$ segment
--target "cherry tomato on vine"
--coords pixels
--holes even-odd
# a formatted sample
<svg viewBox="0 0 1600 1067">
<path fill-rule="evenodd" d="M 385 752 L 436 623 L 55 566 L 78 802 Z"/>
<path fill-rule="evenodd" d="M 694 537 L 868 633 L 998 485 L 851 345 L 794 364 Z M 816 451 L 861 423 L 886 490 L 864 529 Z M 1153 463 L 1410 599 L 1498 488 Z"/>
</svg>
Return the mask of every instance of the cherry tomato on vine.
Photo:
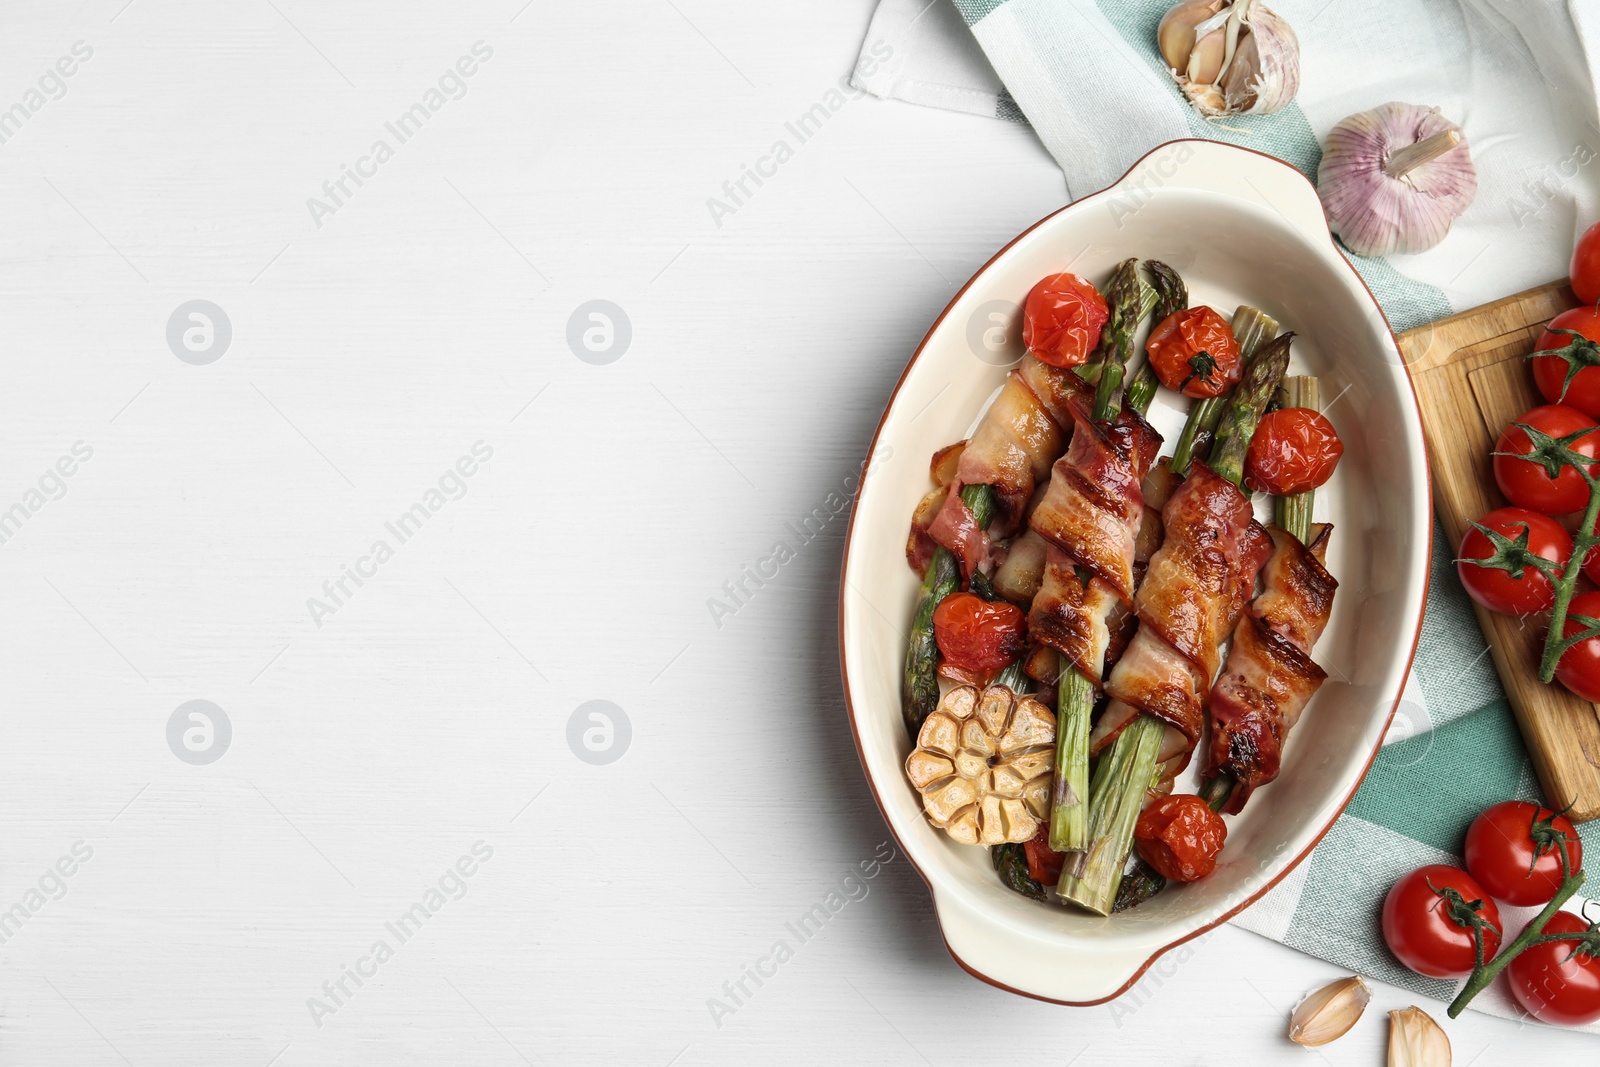
<svg viewBox="0 0 1600 1067">
<path fill-rule="evenodd" d="M 1152 368 L 1164 386 L 1194 398 L 1218 397 L 1239 380 L 1241 355 L 1238 344 L 1227 321 L 1207 305 L 1175 311 L 1153 329 L 1146 346 Z"/>
<path fill-rule="evenodd" d="M 1500 614 L 1518 616 L 1549 611 L 1554 604 L 1556 591 L 1550 579 L 1527 559 L 1538 556 L 1564 568 L 1573 550 L 1573 539 L 1560 524 L 1548 516 L 1524 508 L 1508 507 L 1488 512 L 1464 536 L 1458 553 L 1457 570 L 1461 583 L 1471 597 L 1486 608 Z M 1515 544 L 1498 546 L 1478 526 L 1484 527 Z M 1482 566 L 1473 561 L 1494 561 L 1505 566 Z M 1526 536 L 1526 548 L 1516 545 Z"/>
<path fill-rule="evenodd" d="M 1470 873 L 1495 899 L 1520 907 L 1543 906 L 1553 898 L 1562 884 L 1563 872 L 1559 850 L 1564 839 L 1571 871 L 1577 871 L 1582 865 L 1582 843 L 1568 818 L 1526 801 L 1509 801 L 1490 806 L 1472 822 L 1465 840 L 1465 863 Z"/>
<path fill-rule="evenodd" d="M 1553 479 L 1543 463 L 1515 457 L 1528 455 L 1534 450 L 1527 433 L 1517 425 L 1508 425 L 1499 438 L 1495 451 L 1514 455 L 1494 455 L 1493 461 L 1494 474 L 1500 489 L 1513 504 L 1551 515 L 1560 515 L 1583 509 L 1589 501 L 1589 489 L 1578 470 L 1571 466 L 1560 467 Z M 1535 431 L 1553 438 L 1562 438 L 1582 431 L 1600 428 L 1595 421 L 1573 408 L 1560 405 L 1545 405 L 1528 411 L 1514 422 L 1531 426 Z M 1600 456 L 1600 433 L 1586 433 L 1569 445 L 1574 452 L 1588 459 Z M 1590 473 L 1600 475 L 1600 464 L 1584 463 Z"/>
<path fill-rule="evenodd" d="M 1109 317 L 1109 309 L 1104 299 L 1091 283 L 1073 273 L 1061 273 L 1043 278 L 1030 292 L 1025 303 L 1023 340 L 1028 350 L 1044 363 L 1064 368 L 1083 364 L 1099 343 L 1102 330 Z"/>
<path fill-rule="evenodd" d="M 1554 676 L 1576 695 L 1591 701 L 1600 701 L 1600 637 L 1591 637 L 1575 644 L 1564 653 L 1557 663 Z M 1563 636 L 1572 637 L 1586 628 L 1572 616 L 1579 615 L 1600 620 L 1600 592 L 1589 592 L 1574 597 L 1569 605 Z"/>
<path fill-rule="evenodd" d="M 1554 1025 L 1581 1026 L 1600 1020 L 1600 957 L 1584 950 L 1584 943 L 1575 939 L 1552 941 L 1531 946 L 1512 960 L 1507 969 L 1510 987 L 1516 999 L 1535 1018 Z M 1589 924 L 1573 913 L 1563 911 L 1554 914 L 1544 929 L 1544 934 L 1583 933 L 1589 929 Z"/>
<path fill-rule="evenodd" d="M 1570 283 L 1574 293 L 1581 303 L 1593 306 L 1600 298 L 1600 222 L 1588 228 L 1577 242 L 1570 266 Z"/>
<path fill-rule="evenodd" d="M 1023 649 L 1024 616 L 1020 608 L 1011 603 L 986 601 L 974 594 L 962 592 L 949 595 L 936 607 L 933 616 L 935 639 L 940 651 L 951 664 L 977 675 L 988 675 L 999 671 L 1016 658 Z"/>
<path fill-rule="evenodd" d="M 1474 970 L 1475 941 L 1473 924 L 1467 917 L 1475 912 L 1484 922 L 1484 959 L 1491 959 L 1500 948 L 1503 929 L 1497 906 L 1474 878 L 1462 869 L 1446 865 L 1427 865 L 1400 878 L 1387 894 L 1382 911 L 1382 928 L 1385 942 L 1400 962 L 1417 973 L 1436 978 L 1462 977 Z"/>
<path fill-rule="evenodd" d="M 1278 496 L 1286 496 L 1317 488 L 1329 480 L 1345 448 L 1331 423 L 1321 413 L 1305 408 L 1286 408 L 1263 415 L 1248 448 L 1245 477 L 1248 488 Z"/>
<path fill-rule="evenodd" d="M 1600 343 L 1600 311 L 1591 305 L 1562 312 L 1548 323 L 1537 344 L 1532 366 L 1535 381 L 1543 397 L 1551 403 L 1560 403 L 1577 409 L 1591 418 L 1600 418 Z M 1542 355 L 1538 352 L 1551 352 L 1556 354 Z"/>
<path fill-rule="evenodd" d="M 1159 799 L 1143 810 L 1135 826 L 1135 842 L 1141 856 L 1162 875 L 1173 881 L 1190 882 L 1207 876 L 1215 870 L 1217 856 L 1225 842 L 1227 831 L 1224 821 L 1200 797 L 1190 794 L 1172 794 Z"/>
</svg>

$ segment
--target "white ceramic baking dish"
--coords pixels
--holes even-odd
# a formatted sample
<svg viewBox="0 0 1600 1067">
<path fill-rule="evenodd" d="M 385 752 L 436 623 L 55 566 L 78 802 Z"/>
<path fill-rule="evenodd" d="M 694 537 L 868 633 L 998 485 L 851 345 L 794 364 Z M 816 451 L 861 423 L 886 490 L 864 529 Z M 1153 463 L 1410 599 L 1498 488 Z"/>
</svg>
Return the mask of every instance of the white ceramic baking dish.
<svg viewBox="0 0 1600 1067">
<path fill-rule="evenodd" d="M 1416 400 L 1389 326 L 1364 283 L 1334 246 L 1315 190 L 1297 170 L 1270 156 L 1213 142 L 1183 139 L 1154 149 L 1112 187 L 1071 204 L 1020 235 L 973 277 L 934 323 L 895 389 L 879 426 L 849 532 L 840 591 L 841 651 L 849 716 L 860 756 L 884 817 L 929 886 L 947 946 L 960 964 L 978 978 L 1016 992 L 1064 1003 L 1094 1003 L 1124 992 L 1158 956 L 1249 906 L 1306 856 L 1347 804 L 1382 742 L 1415 650 L 1425 598 L 1431 525 L 1427 466 Z M 1215 875 L 1168 891 L 1136 909 L 1107 919 L 1031 901 L 1001 886 L 985 849 L 957 844 L 927 823 L 902 767 L 911 744 L 901 720 L 899 686 L 918 579 L 905 562 L 904 547 L 912 509 L 930 487 L 926 461 L 936 449 L 965 437 L 1012 362 L 1020 357 L 1018 306 L 1037 279 L 1065 268 L 1102 282 L 1114 264 L 1127 256 L 1165 260 L 1188 281 L 1192 298 L 1230 314 L 1241 301 L 1260 307 L 1297 334 L 1291 371 L 1320 375 L 1326 409 L 1347 449 L 1333 480 L 1317 496 L 1317 519 L 1336 524 L 1328 563 L 1340 585 L 1330 625 L 1314 653 L 1330 675 L 1286 745 L 1282 775 L 1231 822 L 1228 843 Z M 1150 416 L 1172 447 L 1183 418 L 1164 390 Z"/>
</svg>

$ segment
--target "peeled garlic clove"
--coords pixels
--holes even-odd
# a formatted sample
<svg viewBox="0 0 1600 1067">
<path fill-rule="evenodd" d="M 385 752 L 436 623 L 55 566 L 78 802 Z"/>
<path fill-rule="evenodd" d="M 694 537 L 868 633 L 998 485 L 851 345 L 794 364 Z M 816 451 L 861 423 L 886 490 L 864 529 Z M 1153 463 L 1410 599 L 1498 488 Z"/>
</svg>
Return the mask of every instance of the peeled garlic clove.
<svg viewBox="0 0 1600 1067">
<path fill-rule="evenodd" d="M 1391 1022 L 1387 1061 L 1389 1067 L 1451 1067 L 1452 1051 L 1447 1035 L 1432 1018 L 1418 1007 L 1413 1006 L 1407 1009 L 1388 1012 Z"/>
<path fill-rule="evenodd" d="M 1222 7 L 1224 0 L 1184 0 L 1171 9 L 1163 18 L 1158 29 L 1158 47 L 1168 67 L 1173 70 L 1186 70 L 1190 63 L 1190 57 L 1196 43 L 1196 27 L 1216 14 Z"/>
<path fill-rule="evenodd" d="M 1197 39 L 1189 55 L 1186 73 L 1191 83 L 1202 85 L 1212 85 L 1219 76 L 1225 56 L 1226 34 L 1224 29 L 1218 28 Z"/>
<path fill-rule="evenodd" d="M 1415 254 L 1436 245 L 1447 233 L 1452 223 L 1471 203 L 1477 192 L 1476 171 L 1460 128 L 1433 108 L 1394 102 L 1343 119 L 1327 134 L 1318 173 L 1318 188 L 1333 231 L 1357 255 Z"/>
<path fill-rule="evenodd" d="M 1169 11 L 1158 29 L 1158 46 L 1169 69 L 1193 106 L 1206 115 L 1265 114 L 1280 110 L 1293 100 L 1299 85 L 1299 41 L 1289 25 L 1259 0 L 1184 0 Z"/>
<path fill-rule="evenodd" d="M 1370 1000 L 1371 991 L 1360 977 L 1353 976 L 1332 983 L 1306 996 L 1290 1015 L 1289 1039 L 1307 1047 L 1324 1045 L 1344 1035 L 1362 1015 Z"/>
</svg>

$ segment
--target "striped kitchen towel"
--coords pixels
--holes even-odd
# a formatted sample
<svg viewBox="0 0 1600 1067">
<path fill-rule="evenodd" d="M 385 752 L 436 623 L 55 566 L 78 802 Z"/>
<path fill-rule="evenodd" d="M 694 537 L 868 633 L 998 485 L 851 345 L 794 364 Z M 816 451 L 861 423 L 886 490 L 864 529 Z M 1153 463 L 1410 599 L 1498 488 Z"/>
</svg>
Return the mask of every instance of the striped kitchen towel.
<svg viewBox="0 0 1600 1067">
<path fill-rule="evenodd" d="M 1274 0 L 1272 7 L 1298 31 L 1303 78 L 1296 102 L 1278 114 L 1207 121 L 1186 104 L 1155 49 L 1157 25 L 1173 0 L 879 0 L 854 78 L 856 87 L 882 97 L 1027 121 L 1062 168 L 1070 198 L 1114 183 L 1138 157 L 1165 140 L 1198 135 L 1274 154 L 1315 180 L 1320 139 L 1339 118 L 1394 100 L 1434 106 L 1463 126 L 1480 175 L 1478 198 L 1439 245 L 1419 255 L 1352 259 L 1398 331 L 1564 276 L 1571 244 L 1586 223 L 1599 217 L 1600 136 L 1591 57 L 1600 57 L 1600 5 L 1553 0 Z M 1306 862 L 1235 922 L 1290 946 L 1424 995 L 1449 1001 L 1454 985 L 1417 976 L 1398 965 L 1384 948 L 1377 919 L 1383 896 L 1397 877 L 1422 863 L 1455 861 L 1471 817 L 1491 803 L 1512 797 L 1537 798 L 1537 784 L 1476 622 L 1451 566 L 1452 546 L 1438 533 L 1422 642 L 1389 739 L 1349 809 Z M 1473 1007 L 1508 1017 L 1522 1013 L 1498 986 L 1475 1000 Z M 1517 931 L 1534 910 L 1502 909 L 1508 928 Z M 1600 855 L 1600 822 L 1582 831 L 1592 855 Z"/>
</svg>

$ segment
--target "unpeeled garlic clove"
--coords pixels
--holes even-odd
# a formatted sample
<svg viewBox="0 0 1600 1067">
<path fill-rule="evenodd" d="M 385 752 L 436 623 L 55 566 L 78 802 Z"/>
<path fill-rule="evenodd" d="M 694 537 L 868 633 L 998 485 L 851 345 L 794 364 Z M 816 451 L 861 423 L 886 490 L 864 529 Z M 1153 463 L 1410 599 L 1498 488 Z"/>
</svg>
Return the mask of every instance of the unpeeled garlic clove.
<svg viewBox="0 0 1600 1067">
<path fill-rule="evenodd" d="M 1389 1067 L 1451 1067 L 1452 1051 L 1447 1035 L 1429 1015 L 1417 1007 L 1389 1012 L 1391 1022 L 1387 1061 Z"/>
<path fill-rule="evenodd" d="M 1312 1047 L 1324 1045 L 1340 1037 L 1351 1029 L 1367 1007 L 1371 996 L 1370 989 L 1360 977 L 1353 976 L 1329 984 L 1307 995 L 1292 1012 L 1288 1036 L 1291 1040 L 1304 1046 Z"/>
<path fill-rule="evenodd" d="M 1193 106 L 1206 115 L 1265 114 L 1280 110 L 1293 100 L 1299 85 L 1299 42 L 1291 26 L 1259 0 L 1184 0 L 1166 13 L 1158 29 L 1158 45 L 1167 66 Z"/>
<path fill-rule="evenodd" d="M 1433 108 L 1394 102 L 1340 120 L 1326 136 L 1318 172 L 1318 190 L 1328 214 L 1331 230 L 1357 255 L 1415 254 L 1430 248 L 1444 238 L 1454 220 L 1472 203 L 1477 191 L 1477 173 L 1460 128 Z"/>
</svg>

